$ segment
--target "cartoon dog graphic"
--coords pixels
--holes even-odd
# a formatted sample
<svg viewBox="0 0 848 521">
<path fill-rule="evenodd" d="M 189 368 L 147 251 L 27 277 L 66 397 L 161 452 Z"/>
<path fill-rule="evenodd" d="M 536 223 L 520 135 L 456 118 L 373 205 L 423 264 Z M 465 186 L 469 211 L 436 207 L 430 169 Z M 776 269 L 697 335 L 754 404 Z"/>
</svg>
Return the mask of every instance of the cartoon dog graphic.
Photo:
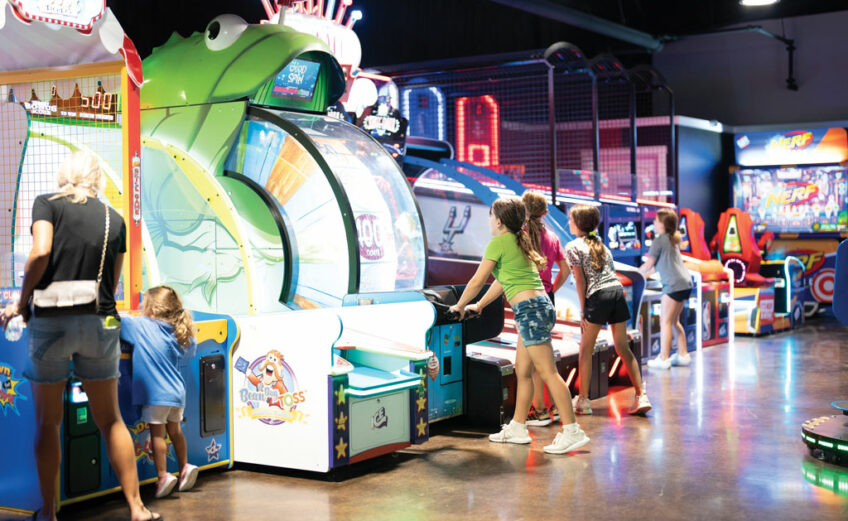
<svg viewBox="0 0 848 521">
<path fill-rule="evenodd" d="M 269 406 L 277 406 L 282 409 L 284 408 L 282 398 L 288 391 L 282 377 L 283 369 L 282 362 L 284 358 L 282 354 L 276 350 L 272 350 L 267 353 L 263 362 L 258 368 L 258 374 L 250 372 L 246 375 L 249 381 L 260 391 L 267 388 L 276 390 L 277 394 L 276 398 L 270 397 L 267 399 Z"/>
</svg>

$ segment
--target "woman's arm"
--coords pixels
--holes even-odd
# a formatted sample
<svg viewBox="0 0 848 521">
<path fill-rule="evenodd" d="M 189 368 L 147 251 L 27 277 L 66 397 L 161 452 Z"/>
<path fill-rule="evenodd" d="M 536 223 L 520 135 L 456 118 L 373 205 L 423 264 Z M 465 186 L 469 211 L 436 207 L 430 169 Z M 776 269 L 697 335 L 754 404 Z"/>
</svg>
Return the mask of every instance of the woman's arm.
<svg viewBox="0 0 848 521">
<path fill-rule="evenodd" d="M 20 299 L 17 305 L 8 305 L 3 315 L 3 325 L 16 315 L 23 314 L 33 293 L 35 287 L 43 276 L 49 263 L 53 239 L 53 224 L 45 220 L 38 220 L 33 223 L 32 229 L 33 235 L 33 246 L 24 267 L 24 274 Z"/>
<path fill-rule="evenodd" d="M 116 257 L 114 269 L 114 284 L 113 293 L 117 292 L 118 286 L 122 272 L 122 268 L 124 260 L 124 253 L 119 252 Z"/>
<path fill-rule="evenodd" d="M 655 265 L 656 258 L 650 255 L 643 255 L 644 262 L 638 269 L 643 275 L 647 277 L 652 271 Z"/>
<path fill-rule="evenodd" d="M 552 293 L 556 293 L 566 281 L 571 272 L 571 270 L 566 260 L 565 259 L 561 259 L 556 262 L 559 267 L 559 272 L 553 284 Z"/>
<path fill-rule="evenodd" d="M 465 308 L 472 299 L 478 294 L 496 266 L 495 261 L 486 259 L 482 260 L 475 273 L 469 281 L 458 302 L 450 308 L 452 312 L 458 313 L 460 318 L 464 317 Z"/>
<path fill-rule="evenodd" d="M 585 312 L 585 305 L 587 284 L 586 282 L 585 275 L 581 266 L 577 266 L 572 272 L 574 276 L 581 313 L 581 318 Z"/>
<path fill-rule="evenodd" d="M 504 292 L 502 286 L 496 279 L 494 282 L 483 296 L 478 302 L 466 307 L 470 308 L 474 307 L 474 311 L 478 312 L 485 308 Z"/>
</svg>

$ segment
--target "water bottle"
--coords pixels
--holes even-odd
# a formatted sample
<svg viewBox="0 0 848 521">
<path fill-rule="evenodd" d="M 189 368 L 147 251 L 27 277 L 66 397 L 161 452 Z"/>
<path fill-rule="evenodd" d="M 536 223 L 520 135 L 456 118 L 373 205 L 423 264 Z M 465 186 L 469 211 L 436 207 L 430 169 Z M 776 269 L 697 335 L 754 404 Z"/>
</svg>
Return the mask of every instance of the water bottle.
<svg viewBox="0 0 848 521">
<path fill-rule="evenodd" d="M 18 341 L 21 337 L 23 332 L 23 318 L 20 314 L 14 317 L 7 323 L 5 331 L 5 336 L 6 340 L 10 342 L 14 342 Z"/>
</svg>

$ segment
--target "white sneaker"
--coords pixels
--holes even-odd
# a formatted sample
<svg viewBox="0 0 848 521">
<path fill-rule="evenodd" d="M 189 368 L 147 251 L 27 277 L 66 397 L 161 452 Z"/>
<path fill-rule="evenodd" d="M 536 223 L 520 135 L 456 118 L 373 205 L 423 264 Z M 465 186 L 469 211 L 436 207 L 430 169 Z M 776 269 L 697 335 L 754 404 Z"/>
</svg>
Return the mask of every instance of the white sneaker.
<svg viewBox="0 0 848 521">
<path fill-rule="evenodd" d="M 658 356 L 653 359 L 649 359 L 647 364 L 649 368 L 666 370 L 670 369 L 671 365 L 670 359 L 663 360 Z"/>
<path fill-rule="evenodd" d="M 194 487 L 198 474 L 198 467 L 187 463 L 180 473 L 180 477 L 178 490 L 181 492 L 189 490 Z"/>
<path fill-rule="evenodd" d="M 687 352 L 686 356 L 680 356 L 679 353 L 676 353 L 670 357 L 669 360 L 672 366 L 689 366 L 691 363 L 691 357 Z"/>
<path fill-rule="evenodd" d="M 162 498 L 167 496 L 172 493 L 178 481 L 176 477 L 169 473 L 163 477 L 158 480 L 156 488 L 155 498 Z"/>
<path fill-rule="evenodd" d="M 629 410 L 629 414 L 634 415 L 643 415 L 649 411 L 652 407 L 652 406 L 645 392 L 639 395 L 634 397 L 634 401 L 632 405 Z"/>
<path fill-rule="evenodd" d="M 511 420 L 509 424 L 503 425 L 501 432 L 489 435 L 489 440 L 492 442 L 503 443 L 528 444 L 532 441 L 526 425 L 518 423 L 513 420 Z"/>
<path fill-rule="evenodd" d="M 544 447 L 544 452 L 552 454 L 563 454 L 577 449 L 584 446 L 589 443 L 590 439 L 580 427 L 575 425 L 576 430 L 571 430 L 566 433 L 567 426 L 555 436 L 553 443 Z"/>
<path fill-rule="evenodd" d="M 573 398 L 573 405 L 574 413 L 578 415 L 592 415 L 593 413 L 591 406 L 590 400 L 582 395 L 579 395 Z"/>
</svg>

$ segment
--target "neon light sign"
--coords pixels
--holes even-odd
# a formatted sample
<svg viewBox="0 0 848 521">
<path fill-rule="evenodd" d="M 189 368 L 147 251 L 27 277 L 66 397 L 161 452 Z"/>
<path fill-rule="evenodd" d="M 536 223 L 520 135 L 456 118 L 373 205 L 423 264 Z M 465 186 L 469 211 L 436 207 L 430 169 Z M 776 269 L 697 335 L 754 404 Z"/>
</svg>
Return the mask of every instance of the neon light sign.
<svg viewBox="0 0 848 521">
<path fill-rule="evenodd" d="M 499 146 L 499 132 L 500 124 L 499 105 L 492 95 L 487 95 L 473 97 L 461 97 L 457 99 L 456 123 L 457 127 L 457 151 L 458 161 L 467 162 L 484 167 L 491 167 L 500 165 Z"/>
<path fill-rule="evenodd" d="M 434 138 L 442 141 L 446 140 L 445 119 L 445 96 L 438 87 L 427 87 L 407 88 L 402 90 L 402 114 L 409 122 L 410 129 L 408 134 L 417 136 Z M 415 114 L 413 118 L 411 98 L 415 94 Z M 435 125 L 430 118 L 435 113 Z"/>
</svg>

